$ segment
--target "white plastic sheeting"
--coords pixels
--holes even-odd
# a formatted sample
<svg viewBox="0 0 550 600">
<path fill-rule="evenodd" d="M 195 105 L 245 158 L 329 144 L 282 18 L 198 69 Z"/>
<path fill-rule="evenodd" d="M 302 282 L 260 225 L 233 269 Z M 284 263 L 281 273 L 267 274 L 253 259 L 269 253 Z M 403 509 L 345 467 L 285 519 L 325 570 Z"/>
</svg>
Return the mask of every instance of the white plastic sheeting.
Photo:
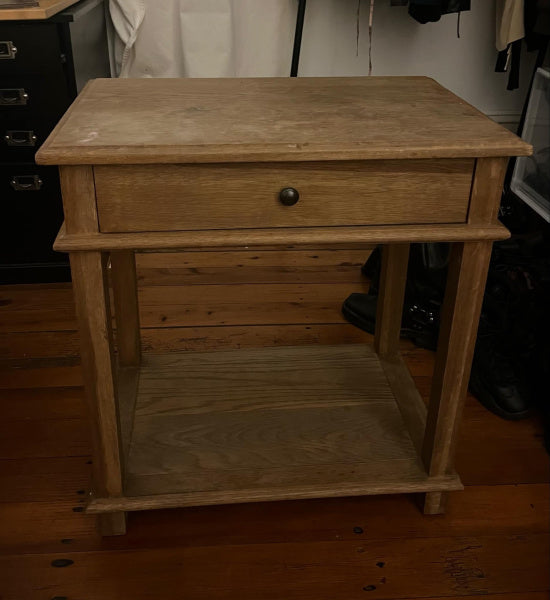
<svg viewBox="0 0 550 600">
<path fill-rule="evenodd" d="M 115 75 L 122 77 L 210 77 L 289 76 L 298 0 L 109 0 L 113 38 L 111 46 L 114 53 Z"/>
</svg>

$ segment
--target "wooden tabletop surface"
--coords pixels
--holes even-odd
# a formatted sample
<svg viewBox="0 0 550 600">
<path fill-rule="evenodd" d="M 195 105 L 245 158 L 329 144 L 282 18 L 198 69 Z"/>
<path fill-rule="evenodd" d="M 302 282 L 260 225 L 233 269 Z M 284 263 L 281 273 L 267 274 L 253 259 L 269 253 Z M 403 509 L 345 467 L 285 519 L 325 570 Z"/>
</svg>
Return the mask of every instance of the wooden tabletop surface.
<svg viewBox="0 0 550 600">
<path fill-rule="evenodd" d="M 191 162 L 229 162 L 302 160 L 426 158 L 529 155 L 532 150 L 529 145 L 429 78 L 423 77 L 351 77 L 344 78 L 152 79 L 97 79 L 87 86 L 37 154 L 37 162 L 44 164 L 95 164 Z"/>
<path fill-rule="evenodd" d="M 0 21 L 11 20 L 41 20 L 46 19 L 77 3 L 80 0 L 39 0 L 39 7 L 4 9 L 0 10 Z"/>
</svg>

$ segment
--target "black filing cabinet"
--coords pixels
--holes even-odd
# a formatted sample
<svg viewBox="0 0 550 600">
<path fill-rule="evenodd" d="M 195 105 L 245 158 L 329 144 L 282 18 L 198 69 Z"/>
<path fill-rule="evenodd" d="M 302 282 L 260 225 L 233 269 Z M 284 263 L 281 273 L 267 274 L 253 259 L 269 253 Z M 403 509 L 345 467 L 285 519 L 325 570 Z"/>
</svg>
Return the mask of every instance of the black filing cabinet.
<svg viewBox="0 0 550 600">
<path fill-rule="evenodd" d="M 48 20 L 3 21 L 0 14 L 0 201 L 2 208 L 0 223 L 0 283 L 25 283 L 69 280 L 68 256 L 52 251 L 52 245 L 63 218 L 61 195 L 57 168 L 38 166 L 34 163 L 34 154 L 67 109 L 87 80 L 97 77 L 109 77 L 110 73 L 104 0 L 83 0 Z"/>
</svg>

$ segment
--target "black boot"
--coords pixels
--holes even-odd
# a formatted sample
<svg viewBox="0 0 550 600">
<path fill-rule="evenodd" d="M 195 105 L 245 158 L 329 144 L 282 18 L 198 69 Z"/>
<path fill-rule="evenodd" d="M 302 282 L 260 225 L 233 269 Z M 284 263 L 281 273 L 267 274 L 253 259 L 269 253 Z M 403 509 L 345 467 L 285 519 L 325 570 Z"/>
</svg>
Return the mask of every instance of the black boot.
<svg viewBox="0 0 550 600">
<path fill-rule="evenodd" d="M 533 312 L 526 305 L 525 295 L 520 293 L 525 278 L 516 281 L 503 257 L 505 249 L 497 249 L 492 261 L 472 368 L 470 388 L 473 393 L 488 410 L 506 419 L 518 420 L 530 414 L 534 394 L 526 366 L 530 363 L 533 345 L 532 341 L 536 327 L 526 322 Z M 401 336 L 413 341 L 417 346 L 431 350 L 436 349 L 439 326 L 439 316 L 446 276 L 445 256 L 447 245 L 435 244 L 411 245 L 411 256 L 407 277 Z M 353 293 L 343 302 L 342 313 L 349 322 L 370 333 L 374 333 L 380 266 L 380 255 L 376 251 L 362 268 L 363 273 L 373 279 L 368 294 Z"/>
<path fill-rule="evenodd" d="M 520 365 L 515 359 L 514 349 L 510 347 L 510 341 L 501 328 L 496 328 L 486 321 L 486 317 L 482 315 L 477 338 L 469 383 L 469 387 L 471 392 L 483 406 L 493 413 L 507 420 L 518 420 L 528 417 L 531 413 L 531 401 L 533 394 L 532 388 Z"/>
<path fill-rule="evenodd" d="M 436 349 L 439 326 L 439 312 L 443 294 L 448 253 L 448 244 L 412 244 L 408 268 L 401 336 L 412 340 L 417 346 L 431 350 Z M 353 293 L 343 303 L 342 312 L 347 321 L 369 333 L 374 333 L 381 263 L 380 249 L 376 248 L 362 268 L 362 273 L 371 279 L 368 294 Z"/>
</svg>

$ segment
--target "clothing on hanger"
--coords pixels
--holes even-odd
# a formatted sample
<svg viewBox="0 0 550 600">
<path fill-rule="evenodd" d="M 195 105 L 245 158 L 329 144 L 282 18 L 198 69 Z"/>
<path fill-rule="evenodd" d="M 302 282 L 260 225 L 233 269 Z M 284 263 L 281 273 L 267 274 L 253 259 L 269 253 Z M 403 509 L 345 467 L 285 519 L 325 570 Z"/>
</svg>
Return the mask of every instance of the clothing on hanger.
<svg viewBox="0 0 550 600">
<path fill-rule="evenodd" d="M 430 22 L 435 22 L 439 21 L 442 15 L 470 10 L 471 0 L 410 0 L 409 5 L 409 13 L 414 19 L 423 24 Z"/>
<path fill-rule="evenodd" d="M 509 44 L 521 39 L 525 36 L 524 21 L 524 0 L 496 0 L 496 40 L 495 38 L 496 47 L 499 52 L 508 48 Z"/>
<path fill-rule="evenodd" d="M 538 50 L 540 56 L 544 56 L 550 40 L 550 0 L 497 0 L 496 23 L 496 45 L 499 52 L 495 68 L 495 72 L 509 72 L 507 90 L 516 90 L 519 86 L 520 64 L 522 43 L 522 39 L 525 39 L 528 51 Z"/>
</svg>

